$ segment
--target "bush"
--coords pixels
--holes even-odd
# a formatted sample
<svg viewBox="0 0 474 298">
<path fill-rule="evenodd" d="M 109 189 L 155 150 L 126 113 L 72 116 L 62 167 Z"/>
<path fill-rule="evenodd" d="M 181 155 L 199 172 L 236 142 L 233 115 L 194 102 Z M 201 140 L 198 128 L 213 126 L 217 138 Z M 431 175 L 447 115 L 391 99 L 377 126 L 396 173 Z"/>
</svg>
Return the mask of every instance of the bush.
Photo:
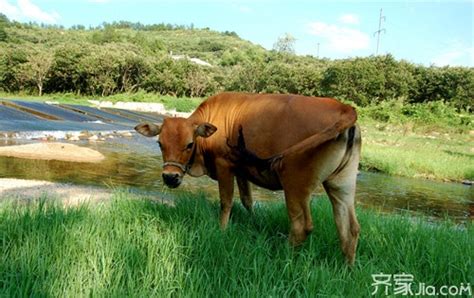
<svg viewBox="0 0 474 298">
<path fill-rule="evenodd" d="M 410 95 L 413 102 L 424 102 L 444 100 L 453 103 L 456 107 L 472 109 L 474 105 L 474 68 L 454 67 L 445 67 L 441 68 L 437 67 L 428 67 L 417 66 L 414 70 L 414 74 L 416 81 L 415 88 L 412 88 Z"/>
<path fill-rule="evenodd" d="M 410 65 L 405 61 L 398 62 L 390 55 L 384 56 L 374 56 L 367 58 L 361 58 L 342 60 L 337 61 L 324 72 L 321 87 L 324 93 L 333 96 L 353 101 L 357 104 L 363 106 L 373 102 L 380 102 L 388 99 L 408 97 L 410 88 L 415 83 L 411 70 Z"/>
<path fill-rule="evenodd" d="M 127 22 L 116 22 L 87 30 L 79 26 L 69 29 L 53 26 L 40 26 L 15 22 L 2 23 L 0 17 L 0 27 L 8 35 L 7 42 L 0 41 L 0 90 L 8 92 L 31 91 L 39 88 L 32 72 L 24 72 L 32 62 L 26 52 L 36 52 L 38 57 L 48 57 L 50 52 L 54 53 L 51 67 L 41 82 L 46 93 L 68 92 L 92 96 L 136 92 L 140 90 L 164 95 L 201 97 L 210 95 L 220 90 L 279 93 L 294 93 L 312 96 L 329 96 L 352 101 L 360 106 L 369 106 L 389 100 L 399 99 L 407 103 L 424 103 L 436 101 L 443 101 L 458 109 L 471 111 L 474 104 L 474 69 L 465 67 L 426 67 L 396 60 L 390 55 L 348 59 L 331 61 L 266 50 L 241 39 L 232 32 L 217 33 L 207 29 L 197 29 L 167 24 L 149 25 Z M 168 51 L 203 59 L 211 63 L 214 67 L 203 67 L 184 59 L 176 61 L 169 56 Z"/>
<path fill-rule="evenodd" d="M 376 104 L 372 104 L 358 108 L 359 116 L 364 119 L 371 119 L 380 122 L 392 124 L 401 124 L 413 123 L 420 127 L 436 127 L 451 130 L 455 129 L 465 131 L 474 129 L 474 116 L 467 110 L 459 110 L 454 104 L 446 103 L 442 101 L 437 101 L 425 103 L 408 103 L 401 99 L 396 100 L 387 100 Z"/>
</svg>

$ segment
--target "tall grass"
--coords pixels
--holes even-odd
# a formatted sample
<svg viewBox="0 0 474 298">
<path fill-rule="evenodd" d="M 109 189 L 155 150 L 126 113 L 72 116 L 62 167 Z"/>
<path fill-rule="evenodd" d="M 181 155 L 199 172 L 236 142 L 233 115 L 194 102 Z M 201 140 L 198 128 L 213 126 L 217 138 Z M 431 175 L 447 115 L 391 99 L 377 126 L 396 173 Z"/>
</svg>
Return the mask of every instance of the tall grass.
<svg viewBox="0 0 474 298">
<path fill-rule="evenodd" d="M 388 100 L 379 103 L 357 108 L 361 126 L 363 131 L 362 136 L 363 141 L 361 167 L 366 170 L 383 172 L 390 175 L 451 181 L 474 180 L 474 157 L 472 146 L 472 133 L 474 129 L 474 116 L 467 111 L 459 110 L 452 105 L 440 101 L 434 102 L 409 104 L 401 100 Z"/>
<path fill-rule="evenodd" d="M 88 205 L 67 208 L 47 202 L 46 198 L 27 205 L 2 203 L 0 214 L 0 296 L 125 296 L 144 297 L 153 296 L 226 297 L 231 296 L 248 297 L 313 296 L 320 295 L 354 297 L 368 297 L 372 290 L 372 274 L 381 273 L 392 274 L 405 273 L 414 274 L 416 284 L 421 282 L 438 287 L 445 285 L 473 284 L 473 268 L 474 230 L 471 224 L 461 229 L 448 222 L 429 224 L 402 216 L 379 215 L 365 210 L 357 210 L 362 229 L 356 265 L 352 268 L 346 266 L 341 253 L 330 206 L 326 198 L 313 201 L 312 208 L 316 228 L 304 245 L 298 249 L 291 249 L 287 243 L 288 224 L 284 203 L 258 204 L 253 217 L 238 205 L 234 206 L 231 223 L 227 231 L 218 229 L 218 204 L 206 200 L 204 195 L 182 194 L 174 206 L 159 204 L 124 193 L 117 193 L 111 202 L 96 206 Z"/>
<path fill-rule="evenodd" d="M 364 170 L 385 172 L 390 175 L 451 181 L 474 180 L 474 155 L 471 148 L 472 136 L 465 134 L 442 133 L 428 134 L 423 135 L 419 133 L 407 132 L 401 128 L 385 125 L 362 125 L 363 132 L 361 136 L 363 140 L 361 166 Z"/>
</svg>

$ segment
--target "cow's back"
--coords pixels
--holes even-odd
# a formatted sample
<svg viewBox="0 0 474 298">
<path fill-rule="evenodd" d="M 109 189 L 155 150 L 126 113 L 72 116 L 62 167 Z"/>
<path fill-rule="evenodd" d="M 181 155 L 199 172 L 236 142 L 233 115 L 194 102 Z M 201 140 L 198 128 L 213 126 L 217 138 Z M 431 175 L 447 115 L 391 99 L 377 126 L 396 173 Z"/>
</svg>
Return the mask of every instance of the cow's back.
<svg viewBox="0 0 474 298">
<path fill-rule="evenodd" d="M 218 132 L 211 138 L 214 146 L 226 146 L 227 140 L 236 145 L 239 129 L 241 125 L 247 148 L 261 157 L 268 157 L 277 154 L 308 137 L 317 133 L 334 124 L 338 117 L 344 117 L 354 111 L 352 107 L 343 104 L 333 99 L 325 98 L 308 97 L 296 95 L 266 94 L 228 93 L 227 92 L 213 96 L 199 107 L 205 110 L 207 120 L 218 128 Z"/>
</svg>

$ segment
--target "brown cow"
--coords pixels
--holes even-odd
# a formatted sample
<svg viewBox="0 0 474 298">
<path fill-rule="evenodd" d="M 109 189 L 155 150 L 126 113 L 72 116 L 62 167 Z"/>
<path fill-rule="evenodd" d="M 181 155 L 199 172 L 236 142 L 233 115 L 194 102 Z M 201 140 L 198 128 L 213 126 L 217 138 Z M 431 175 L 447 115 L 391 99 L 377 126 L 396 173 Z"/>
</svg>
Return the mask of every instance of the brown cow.
<svg viewBox="0 0 474 298">
<path fill-rule="evenodd" d="M 159 142 L 164 160 L 162 177 L 166 185 L 173 188 L 179 186 L 185 173 L 195 177 L 206 175 L 218 181 L 221 209 L 220 224 L 223 229 L 227 226 L 232 204 L 234 188 L 234 178 L 236 178 L 241 200 L 244 206 L 250 211 L 253 204 L 249 182 L 271 190 L 283 189 L 291 225 L 290 242 L 295 245 L 302 243 L 313 228 L 310 210 L 310 195 L 313 189 L 318 183 L 322 183 L 332 203 L 335 220 L 338 229 L 342 250 L 351 265 L 354 261 L 359 232 L 359 227 L 354 208 L 354 198 L 361 143 L 359 128 L 355 124 L 357 116 L 353 108 L 334 99 L 309 97 L 294 95 L 231 93 L 222 93 L 205 100 L 189 118 L 166 118 L 161 126 L 148 123 L 136 125 L 135 130 L 148 137 L 159 135 Z"/>
</svg>

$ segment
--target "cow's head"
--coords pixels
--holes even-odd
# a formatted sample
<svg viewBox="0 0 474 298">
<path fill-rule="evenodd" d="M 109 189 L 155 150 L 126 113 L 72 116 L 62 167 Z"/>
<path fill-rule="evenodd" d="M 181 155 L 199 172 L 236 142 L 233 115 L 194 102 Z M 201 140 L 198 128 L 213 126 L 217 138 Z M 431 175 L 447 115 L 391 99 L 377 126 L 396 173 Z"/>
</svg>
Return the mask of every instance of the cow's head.
<svg viewBox="0 0 474 298">
<path fill-rule="evenodd" d="M 158 143 L 162 152 L 163 162 L 163 170 L 162 175 L 164 183 L 171 188 L 176 188 L 181 184 L 184 174 L 190 170 L 196 161 L 197 148 L 196 139 L 199 137 L 206 138 L 212 135 L 217 129 L 214 125 L 207 123 L 196 124 L 184 118 L 166 118 L 161 126 L 149 123 L 138 124 L 135 128 L 136 131 L 145 136 L 152 137 L 159 135 Z"/>
</svg>

